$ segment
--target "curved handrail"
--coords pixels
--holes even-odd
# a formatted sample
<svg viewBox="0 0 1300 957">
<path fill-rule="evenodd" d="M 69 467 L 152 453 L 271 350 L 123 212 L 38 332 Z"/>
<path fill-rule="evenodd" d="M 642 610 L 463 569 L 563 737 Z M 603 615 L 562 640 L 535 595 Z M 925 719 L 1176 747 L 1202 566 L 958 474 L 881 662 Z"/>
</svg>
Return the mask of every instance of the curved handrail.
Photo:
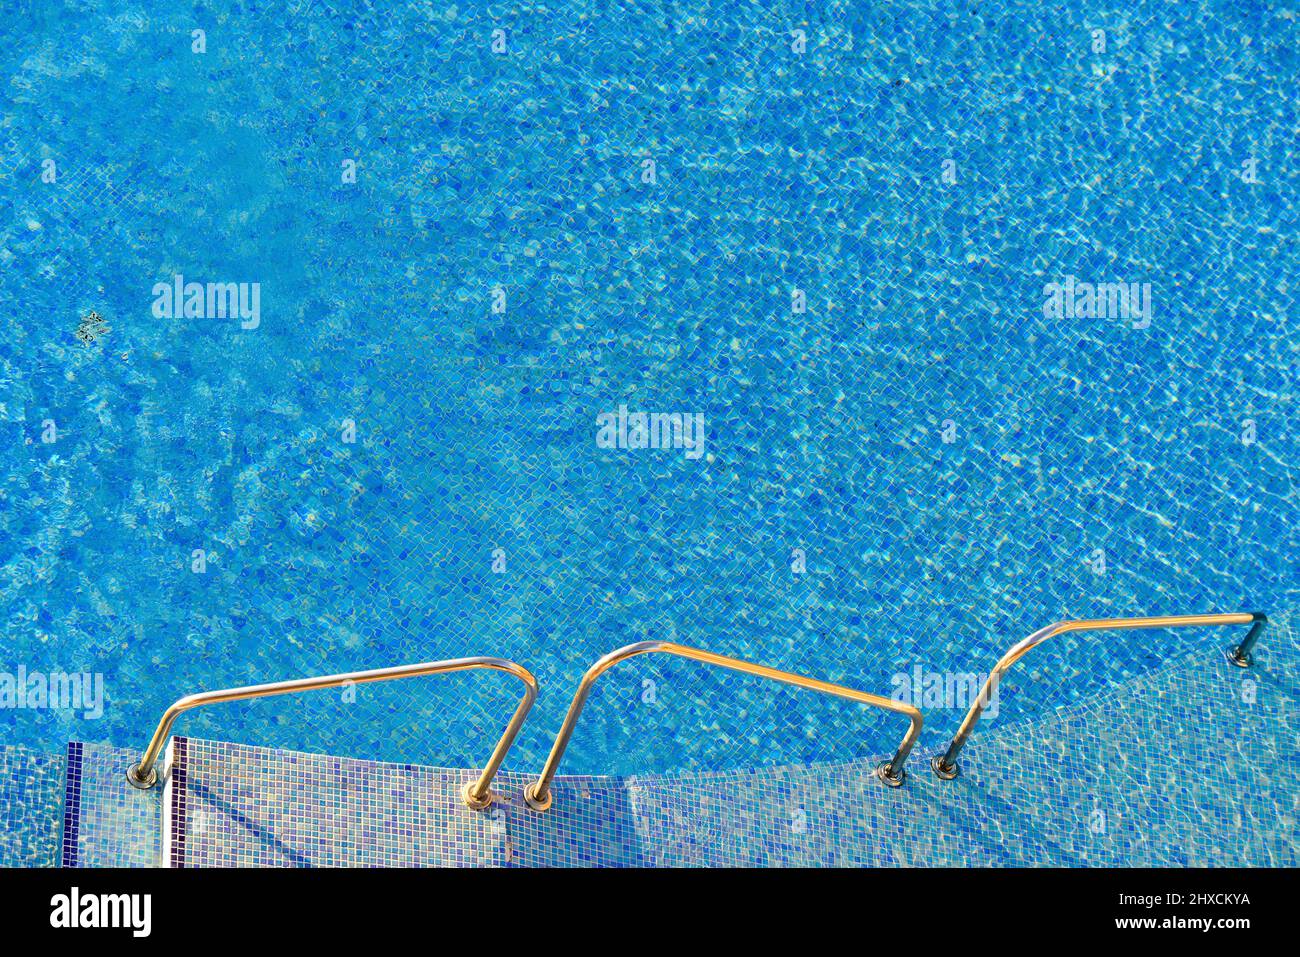
<svg viewBox="0 0 1300 957">
<path fill-rule="evenodd" d="M 477 810 L 491 805 L 490 784 L 513 742 L 538 693 L 538 683 L 530 672 L 514 662 L 492 657 L 471 657 L 384 668 L 199 693 L 183 697 L 171 705 L 163 715 L 139 763 L 128 770 L 127 777 L 132 785 L 141 789 L 151 788 L 157 781 L 156 763 L 173 723 L 184 712 L 207 705 L 357 684 L 477 669 L 501 670 L 520 678 L 525 683 L 525 692 L 487 764 L 477 780 L 464 785 L 462 796 L 468 806 Z"/>
<path fill-rule="evenodd" d="M 641 654 L 660 652 L 825 693 L 907 715 L 911 722 L 909 730 L 891 761 L 881 763 L 876 770 L 882 781 L 893 787 L 901 786 L 906 777 L 904 764 L 918 737 L 922 726 L 922 713 L 910 705 L 845 687 L 693 648 L 663 641 L 647 641 L 629 645 L 607 654 L 592 665 L 584 674 L 538 780 L 525 788 L 524 799 L 533 810 L 544 811 L 550 808 L 553 796 L 550 789 L 560 761 L 571 738 L 591 688 L 598 677 L 619 662 Z"/>
<path fill-rule="evenodd" d="M 1264 613 L 1236 613 L 1061 621 L 1040 629 L 1013 646 L 998 662 L 989 675 L 946 752 L 931 759 L 931 767 L 942 780 L 952 780 L 960 773 L 956 758 L 982 715 L 1002 677 L 1012 665 L 1032 649 L 1050 638 L 1067 632 L 1227 625 L 1253 623 L 1253 627 L 1241 643 L 1227 651 L 1229 661 L 1245 668 L 1253 662 L 1250 653 L 1267 619 Z"/>
</svg>

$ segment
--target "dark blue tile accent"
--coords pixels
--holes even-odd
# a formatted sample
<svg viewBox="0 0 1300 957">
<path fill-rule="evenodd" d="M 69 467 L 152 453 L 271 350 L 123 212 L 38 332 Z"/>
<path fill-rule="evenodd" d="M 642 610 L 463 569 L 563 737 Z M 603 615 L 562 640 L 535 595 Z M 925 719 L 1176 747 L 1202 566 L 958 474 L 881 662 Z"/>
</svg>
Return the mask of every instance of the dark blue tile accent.
<svg viewBox="0 0 1300 957">
<path fill-rule="evenodd" d="M 172 751 L 173 761 L 171 772 L 172 777 L 171 788 L 170 842 L 169 866 L 173 868 L 185 868 L 185 848 L 187 801 L 187 739 L 179 736 L 174 739 Z"/>
<path fill-rule="evenodd" d="M 69 742 L 67 749 L 67 766 L 65 792 L 61 867 L 76 867 L 78 863 L 78 840 L 81 809 L 83 744 L 79 742 Z"/>
</svg>

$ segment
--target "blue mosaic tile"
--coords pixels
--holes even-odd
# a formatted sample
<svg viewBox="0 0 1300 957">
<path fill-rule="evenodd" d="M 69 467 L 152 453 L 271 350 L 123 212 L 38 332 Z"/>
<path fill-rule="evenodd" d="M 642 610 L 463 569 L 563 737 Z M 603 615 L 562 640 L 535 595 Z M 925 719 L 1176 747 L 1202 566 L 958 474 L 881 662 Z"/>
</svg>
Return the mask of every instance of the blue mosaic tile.
<svg viewBox="0 0 1300 957">
<path fill-rule="evenodd" d="M 498 804 L 496 810 L 505 816 L 511 852 L 509 863 L 513 866 L 637 866 L 646 862 L 629 793 L 624 780 L 613 778 L 560 776 L 553 783 L 554 804 L 550 811 L 539 814 L 526 807 L 522 799 L 523 788 L 534 779 L 526 775 L 507 773 L 498 776 Z"/>
<path fill-rule="evenodd" d="M 76 867 L 78 862 L 83 783 L 84 743 L 75 741 L 68 744 L 66 758 L 66 776 L 64 794 L 60 862 L 62 867 Z"/>
<path fill-rule="evenodd" d="M 461 802 L 460 789 L 475 773 L 298 753 L 190 739 L 185 742 L 184 772 L 169 781 L 173 814 L 184 818 L 172 822 L 168 860 L 173 867 L 249 866 L 263 867 L 498 866 L 506 863 L 506 830 L 498 814 L 472 811 Z"/>
<path fill-rule="evenodd" d="M 162 865 L 163 786 L 144 791 L 131 787 L 126 778 L 127 769 L 139 760 L 139 752 L 103 745 L 73 743 L 80 751 L 80 774 L 75 817 L 65 825 L 64 865 L 80 867 L 157 867 Z"/>
<path fill-rule="evenodd" d="M 162 859 L 168 867 L 181 868 L 185 866 L 186 854 L 186 839 L 189 817 L 188 758 L 189 750 L 189 740 L 178 735 L 172 740 L 168 752 L 169 773 L 163 798 L 164 817 L 162 829 L 163 834 Z"/>
<path fill-rule="evenodd" d="M 58 864 L 67 757 L 35 752 L 23 747 L 0 745 L 0 867 L 52 867 Z"/>
</svg>

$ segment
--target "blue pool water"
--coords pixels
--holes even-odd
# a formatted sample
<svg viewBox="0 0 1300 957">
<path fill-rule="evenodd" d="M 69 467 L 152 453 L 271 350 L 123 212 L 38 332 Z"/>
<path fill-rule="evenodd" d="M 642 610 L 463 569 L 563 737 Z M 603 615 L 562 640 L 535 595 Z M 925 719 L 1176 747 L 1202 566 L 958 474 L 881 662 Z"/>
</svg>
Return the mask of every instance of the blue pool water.
<svg viewBox="0 0 1300 957">
<path fill-rule="evenodd" d="M 1297 23 L 1285 7 L 1218 2 L 749 5 L 604 3 L 397 10 L 357 3 L 232 4 L 228 9 L 21 2 L 0 24 L 0 298 L 0 603 L 7 631 L 0 672 L 99 672 L 108 698 L 101 717 L 47 709 L 0 708 L 3 740 L 58 754 L 68 739 L 142 745 L 167 703 L 194 690 L 480 653 L 516 659 L 538 675 L 543 694 L 507 766 L 537 768 L 584 668 L 621 644 L 661 637 L 889 694 L 900 674 L 984 671 L 1010 643 L 1057 618 L 1292 608 L 1297 594 L 1295 251 Z M 898 721 L 678 662 L 640 658 L 603 678 L 565 761 L 567 772 L 624 773 L 864 756 L 892 749 Z M 505 677 L 456 676 L 221 708 L 185 716 L 180 730 L 196 737 L 459 766 L 484 760 L 518 693 Z M 1203 631 L 1070 640 L 1045 648 L 1008 683 L 998 721 L 1011 722 L 1149 670 L 1174 652 L 1237 638 Z M 620 408 L 704 415 L 702 452 L 601 447 L 596 417 Z M 194 282 L 259 283 L 257 321 L 157 315 L 155 286 L 179 274 Z M 1043 287 L 1067 280 L 1151 284 L 1150 317 L 1050 315 Z M 956 728 L 960 708 L 926 709 L 936 741 Z M 76 333 L 91 310 L 102 318 L 83 343 Z"/>
</svg>

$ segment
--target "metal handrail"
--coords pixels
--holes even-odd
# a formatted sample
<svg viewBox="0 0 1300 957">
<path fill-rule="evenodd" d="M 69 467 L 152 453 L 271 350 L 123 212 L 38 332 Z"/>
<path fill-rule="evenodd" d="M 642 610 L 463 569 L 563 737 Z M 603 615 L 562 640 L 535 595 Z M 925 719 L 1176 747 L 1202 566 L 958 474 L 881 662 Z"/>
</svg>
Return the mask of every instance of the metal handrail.
<svg viewBox="0 0 1300 957">
<path fill-rule="evenodd" d="M 906 777 L 904 764 L 918 737 L 922 726 L 922 713 L 911 705 L 837 685 L 701 650 L 663 641 L 647 641 L 629 645 L 607 654 L 592 665 L 584 674 L 538 780 L 525 788 L 524 799 L 533 810 L 544 811 L 551 807 L 553 796 L 550 789 L 560 761 L 575 729 L 578 719 L 595 680 L 615 664 L 641 654 L 660 652 L 825 693 L 907 715 L 911 722 L 910 728 L 892 760 L 880 763 L 875 772 L 890 787 L 901 787 Z"/>
<path fill-rule="evenodd" d="M 157 780 L 157 761 L 173 723 L 184 712 L 206 705 L 357 684 L 477 669 L 505 671 L 521 679 L 525 685 L 525 693 L 478 780 L 465 784 L 461 795 L 469 807 L 479 810 L 492 804 L 490 785 L 538 694 L 538 683 L 530 672 L 514 662 L 492 657 L 472 657 L 392 667 L 199 693 L 181 698 L 170 706 L 162 717 L 139 763 L 127 771 L 128 781 L 138 789 L 152 788 Z"/>
<path fill-rule="evenodd" d="M 961 771 L 955 760 L 988 704 L 1002 677 L 1012 665 L 1032 649 L 1052 637 L 1068 632 L 1231 625 L 1253 623 L 1252 628 L 1240 644 L 1227 650 L 1226 655 L 1230 662 L 1241 667 L 1247 667 L 1254 663 L 1250 653 L 1267 621 L 1265 613 L 1256 612 L 1110 619 L 1061 621 L 1038 630 L 1011 648 L 998 662 L 990 674 L 945 753 L 931 758 L 931 767 L 942 780 L 953 780 Z"/>
</svg>

